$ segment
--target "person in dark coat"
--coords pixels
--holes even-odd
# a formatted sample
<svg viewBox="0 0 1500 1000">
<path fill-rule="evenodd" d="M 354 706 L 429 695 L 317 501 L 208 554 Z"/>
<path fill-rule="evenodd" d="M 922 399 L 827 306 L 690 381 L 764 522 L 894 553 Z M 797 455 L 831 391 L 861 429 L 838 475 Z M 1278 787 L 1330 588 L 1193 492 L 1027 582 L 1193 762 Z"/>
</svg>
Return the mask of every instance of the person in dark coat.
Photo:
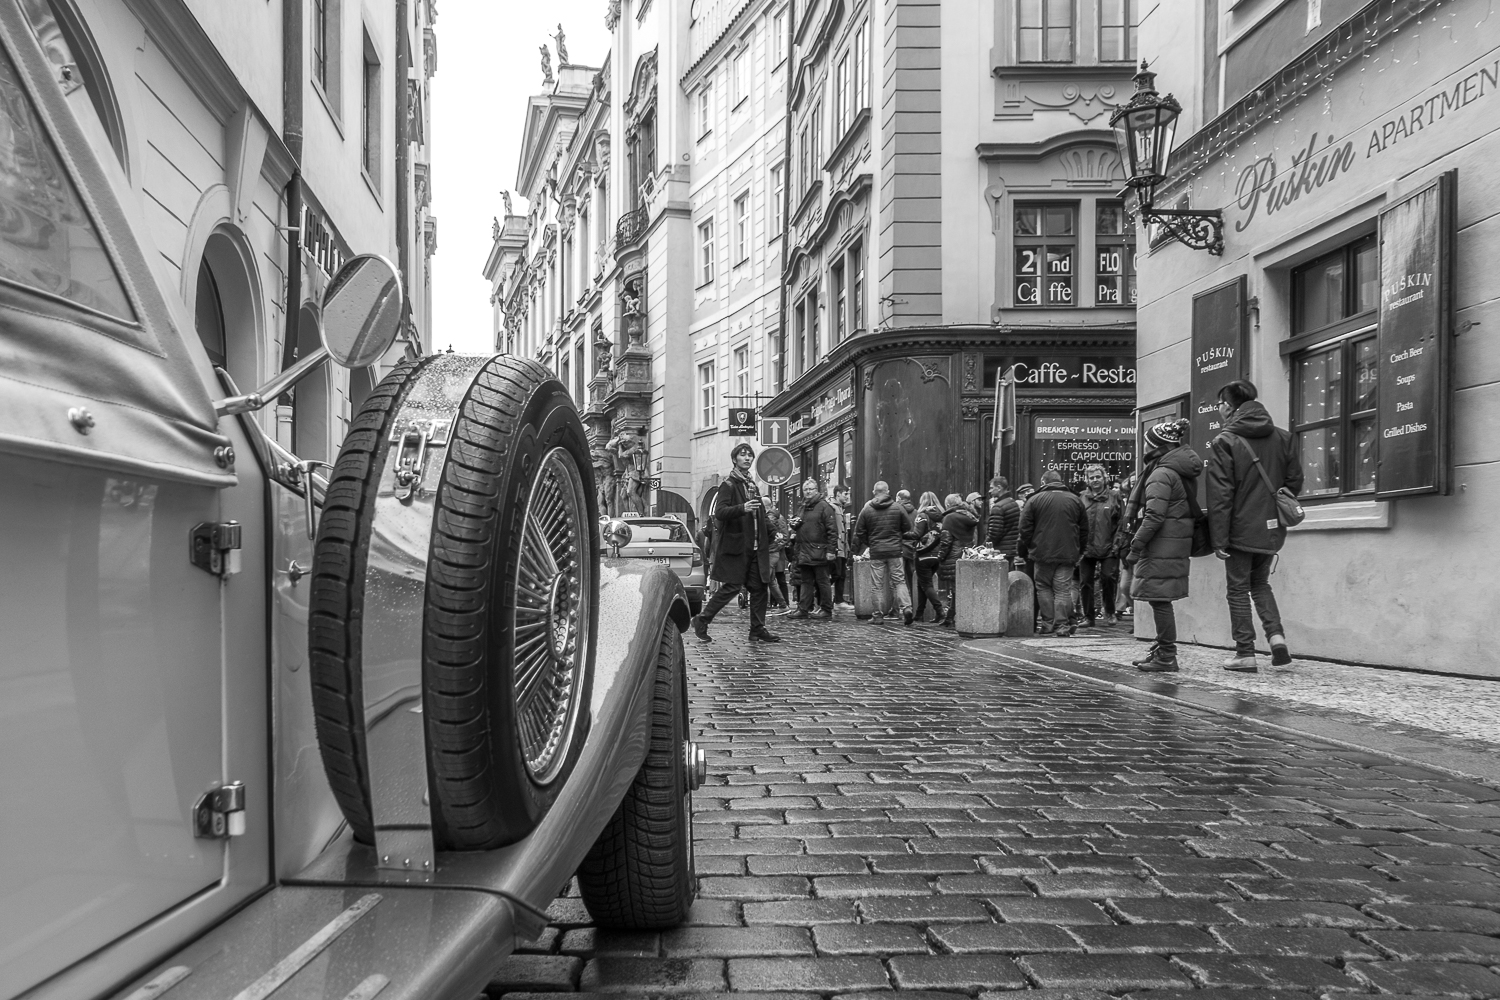
<svg viewBox="0 0 1500 1000">
<path fill-rule="evenodd" d="M 943 538 L 943 510 L 935 493 L 928 491 L 921 495 L 918 507 L 913 517 L 913 541 L 916 586 L 914 614 L 920 622 L 927 605 L 931 605 L 934 615 L 932 622 L 942 622 L 945 617 L 944 605 L 934 581 L 940 563 Z"/>
<path fill-rule="evenodd" d="M 913 531 L 912 518 L 905 507 L 894 500 L 885 481 L 874 483 L 872 499 L 862 508 L 857 518 L 852 551 L 858 554 L 868 552 L 872 573 L 872 583 L 876 593 L 882 593 L 889 579 L 895 602 L 903 617 L 905 626 L 910 626 L 915 619 L 905 575 L 903 545 Z"/>
<path fill-rule="evenodd" d="M 986 528 L 987 541 L 990 547 L 1002 553 L 1011 563 L 1015 563 L 1019 536 L 1020 504 L 1010 495 L 1008 480 L 1002 476 L 995 476 L 989 486 L 990 504 Z"/>
<path fill-rule="evenodd" d="M 1188 597 L 1190 560 L 1193 543 L 1193 506 L 1188 497 L 1196 492 L 1204 464 L 1195 451 L 1182 441 L 1189 425 L 1185 419 L 1156 424 L 1145 431 L 1146 464 L 1130 503 L 1140 511 L 1140 523 L 1131 540 L 1126 562 L 1133 567 L 1133 598 L 1150 603 L 1158 636 L 1152 651 L 1136 668 L 1148 672 L 1177 672 L 1175 617 L 1172 602 Z"/>
<path fill-rule="evenodd" d="M 943 590 L 948 599 L 942 624 L 946 628 L 954 627 L 955 614 L 956 564 L 965 549 L 975 545 L 979 520 L 958 493 L 946 496 L 941 528 L 945 534 L 940 562 L 938 568 Z"/>
<path fill-rule="evenodd" d="M 833 506 L 824 498 L 817 479 L 808 479 L 802 483 L 802 506 L 792 521 L 795 531 L 792 544 L 792 559 L 797 564 L 801 583 L 797 610 L 789 617 L 801 619 L 813 618 L 828 619 L 833 617 L 833 595 L 830 583 L 830 570 L 837 556 L 838 520 Z M 810 615 L 815 596 L 819 606 L 819 613 Z"/>
<path fill-rule="evenodd" d="M 1033 578 L 1043 633 L 1067 637 L 1075 632 L 1072 623 L 1074 570 L 1082 557 L 1087 536 L 1087 521 L 1082 501 L 1065 486 L 1058 471 L 1048 470 L 1043 475 L 1041 488 L 1025 506 L 1021 513 L 1018 546 L 1019 554 L 1033 561 Z"/>
<path fill-rule="evenodd" d="M 1106 624 L 1115 624 L 1115 588 L 1118 575 L 1118 561 L 1114 548 L 1124 504 L 1118 493 L 1107 486 L 1104 468 L 1099 465 L 1091 465 L 1085 469 L 1085 489 L 1079 494 L 1088 520 L 1088 534 L 1082 560 L 1079 565 L 1085 626 L 1094 627 L 1096 617 L 1094 583 L 1097 576 L 1101 584 L 1103 604 L 1097 617 L 1105 618 Z"/>
<path fill-rule="evenodd" d="M 916 585 L 915 552 L 916 536 L 914 532 L 903 537 L 902 556 L 908 588 L 915 602 L 917 592 Z M 910 491 L 902 489 L 895 494 L 895 502 L 905 510 L 915 526 L 916 509 L 913 503 Z"/>
<path fill-rule="evenodd" d="M 693 631 L 701 641 L 712 642 L 707 630 L 715 616 L 744 588 L 749 591 L 750 637 L 752 641 L 777 642 L 781 639 L 766 628 L 767 582 L 771 576 L 771 538 L 770 525 L 758 487 L 750 473 L 755 453 L 749 444 L 741 443 L 730 452 L 734 469 L 721 485 L 715 500 L 714 516 L 719 526 L 711 566 L 711 577 L 722 585 L 692 622 Z"/>
<path fill-rule="evenodd" d="M 1264 405 L 1257 401 L 1257 388 L 1248 380 L 1235 380 L 1219 391 L 1219 409 L 1223 430 L 1212 440 L 1206 468 L 1210 535 L 1215 553 L 1225 564 L 1228 603 L 1236 653 L 1222 665 L 1231 671 L 1256 672 L 1255 636 L 1251 610 L 1252 598 L 1270 647 L 1273 665 L 1288 665 L 1291 660 L 1279 612 L 1269 578 L 1276 555 L 1284 545 L 1287 532 L 1279 519 L 1274 490 L 1284 487 L 1295 495 L 1302 489 L 1304 477 L 1292 434 L 1275 426 Z M 1274 489 L 1269 489 L 1256 468 L 1257 461 Z"/>
</svg>

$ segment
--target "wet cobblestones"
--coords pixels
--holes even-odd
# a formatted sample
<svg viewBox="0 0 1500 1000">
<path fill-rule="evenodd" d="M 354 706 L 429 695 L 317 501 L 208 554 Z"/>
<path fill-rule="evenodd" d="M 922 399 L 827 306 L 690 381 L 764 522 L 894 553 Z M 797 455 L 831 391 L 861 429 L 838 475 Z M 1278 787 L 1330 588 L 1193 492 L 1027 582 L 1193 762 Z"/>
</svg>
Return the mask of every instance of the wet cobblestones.
<svg viewBox="0 0 1500 1000">
<path fill-rule="evenodd" d="M 775 624 L 788 640 L 774 647 L 749 646 L 733 613 L 724 615 L 706 647 L 688 638 L 694 733 L 709 757 L 709 784 L 694 795 L 700 897 L 686 926 L 658 935 L 595 930 L 575 897 L 556 901 L 547 933 L 508 961 L 488 991 L 494 997 L 577 991 L 607 995 L 928 998 L 1023 994 L 1037 1000 L 1116 997 L 1266 1000 L 1359 995 L 1500 997 L 1500 790 L 1431 770 L 1045 670 L 1001 662 L 928 630 L 838 622 Z"/>
</svg>

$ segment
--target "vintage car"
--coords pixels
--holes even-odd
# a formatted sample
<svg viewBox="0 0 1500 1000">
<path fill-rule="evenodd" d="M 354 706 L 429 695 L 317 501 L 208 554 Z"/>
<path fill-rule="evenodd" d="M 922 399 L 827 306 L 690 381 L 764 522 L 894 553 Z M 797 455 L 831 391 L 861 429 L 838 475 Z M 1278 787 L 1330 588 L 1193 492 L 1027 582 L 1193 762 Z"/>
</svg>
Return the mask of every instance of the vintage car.
<svg viewBox="0 0 1500 1000">
<path fill-rule="evenodd" d="M 364 367 L 388 351 L 403 309 L 399 273 L 380 256 L 355 256 L 333 277 L 320 301 L 323 345 L 265 385 L 243 391 L 212 365 L 183 303 L 152 262 L 138 196 L 76 119 L 20 4 L 1 3 L 0 26 L 0 445 L 9 477 L 0 502 L 0 998 L 404 998 L 472 1000 L 514 944 L 541 931 L 549 903 L 572 878 L 599 925 L 651 929 L 680 921 L 694 896 L 690 792 L 703 777 L 703 756 L 689 740 L 681 632 L 690 612 L 679 578 L 667 566 L 601 559 L 588 445 L 574 404 L 547 368 L 510 357 L 439 355 L 401 361 L 363 400 L 334 463 L 302 460 L 267 434 L 257 412 L 322 363 Z"/>
</svg>

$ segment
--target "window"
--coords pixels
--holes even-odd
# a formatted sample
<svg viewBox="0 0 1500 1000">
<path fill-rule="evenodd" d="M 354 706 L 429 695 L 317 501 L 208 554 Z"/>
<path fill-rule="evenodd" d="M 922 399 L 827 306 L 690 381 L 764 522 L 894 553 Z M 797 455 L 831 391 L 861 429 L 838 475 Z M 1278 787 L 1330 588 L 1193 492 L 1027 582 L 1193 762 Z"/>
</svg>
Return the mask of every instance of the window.
<svg viewBox="0 0 1500 1000">
<path fill-rule="evenodd" d="M 1100 306 L 1121 305 L 1136 305 L 1136 266 L 1134 225 L 1126 218 L 1122 202 L 1096 202 L 1095 268 L 1097 281 L 1095 303 Z"/>
<path fill-rule="evenodd" d="M 1134 61 L 1137 51 L 1137 25 L 1138 21 L 1137 0 L 1098 0 L 1099 42 L 1099 60 L 1104 61 Z"/>
<path fill-rule="evenodd" d="M 710 361 L 698 365 L 700 397 L 700 429 L 706 430 L 717 428 L 717 385 L 714 361 Z"/>
<path fill-rule="evenodd" d="M 845 266 L 842 259 L 830 268 L 830 287 L 834 308 L 831 330 L 831 345 L 835 346 L 841 342 L 847 334 L 846 326 L 847 312 L 847 290 L 845 280 Z"/>
<path fill-rule="evenodd" d="M 806 315 L 808 350 L 808 368 L 813 367 L 817 365 L 820 359 L 821 346 L 820 327 L 820 319 L 818 309 L 818 293 L 815 288 L 807 296 L 804 301 Z"/>
<path fill-rule="evenodd" d="M 851 60 L 853 51 L 845 53 L 839 62 L 835 83 L 834 111 L 835 115 L 835 133 L 838 137 L 843 135 L 850 119 L 851 81 Z"/>
<path fill-rule="evenodd" d="M 1020 62 L 1070 62 L 1073 58 L 1073 0 L 1017 0 L 1018 28 L 1018 58 Z"/>
<path fill-rule="evenodd" d="M 700 141 L 710 133 L 712 122 L 712 81 L 706 81 L 698 93 L 698 129 Z"/>
<path fill-rule="evenodd" d="M 853 52 L 855 60 L 852 71 L 856 100 L 854 108 L 855 113 L 871 106 L 871 94 L 869 74 L 869 23 L 867 19 L 858 30 Z"/>
<path fill-rule="evenodd" d="M 849 275 L 850 325 L 851 334 L 862 332 L 865 327 L 864 304 L 865 263 L 862 240 L 857 240 L 851 246 L 847 254 Z"/>
<path fill-rule="evenodd" d="M 787 33 L 786 9 L 784 8 L 773 16 L 770 46 L 770 63 L 773 68 L 779 65 L 785 59 L 785 44 Z"/>
<path fill-rule="evenodd" d="M 373 44 L 367 32 L 364 36 L 362 124 L 362 165 L 369 178 L 378 189 L 380 183 L 381 115 L 381 65 Z"/>
<path fill-rule="evenodd" d="M 699 225 L 698 229 L 700 248 L 700 286 L 709 284 L 714 280 L 715 269 L 714 224 L 712 218 Z"/>
<path fill-rule="evenodd" d="M 581 337 L 575 346 L 573 362 L 574 380 L 574 395 L 576 404 L 581 408 L 585 405 L 585 353 L 584 346 Z"/>
<path fill-rule="evenodd" d="M 732 98 L 732 105 L 737 108 L 749 95 L 749 81 L 748 77 L 749 59 L 749 44 L 748 40 L 733 59 Z"/>
<path fill-rule="evenodd" d="M 1293 334 L 1311 334 L 1318 344 L 1292 355 L 1292 426 L 1305 476 L 1303 495 L 1331 497 L 1374 491 L 1379 447 L 1377 416 L 1378 357 L 1376 331 L 1379 279 L 1378 244 L 1371 235 L 1292 271 Z"/>
<path fill-rule="evenodd" d="M 752 396 L 752 385 L 750 369 L 750 346 L 746 344 L 736 348 L 733 353 L 733 366 L 735 395 L 741 402 Z"/>
<path fill-rule="evenodd" d="M 1016 306 L 1068 307 L 1075 304 L 1073 280 L 1077 247 L 1076 224 L 1076 206 L 1023 204 L 1015 207 L 1014 265 L 1015 271 L 1014 294 Z"/>
<path fill-rule="evenodd" d="M 313 0 L 312 23 L 312 44 L 313 76 L 335 114 L 339 115 L 339 101 L 341 94 L 340 54 L 341 22 L 340 11 L 342 0 Z"/>
<path fill-rule="evenodd" d="M 807 303 L 805 299 L 797 305 L 794 312 L 795 334 L 795 372 L 798 377 L 807 370 L 807 340 L 808 322 Z"/>
<path fill-rule="evenodd" d="M 734 217 L 734 250 L 735 266 L 739 266 L 747 261 L 750 255 L 749 232 L 749 193 L 745 192 L 736 198 L 733 205 Z"/>
<path fill-rule="evenodd" d="M 771 188 L 772 194 L 771 203 L 768 209 L 771 221 L 771 239 L 779 238 L 784 227 L 785 209 L 785 163 L 779 163 L 771 166 Z"/>
</svg>

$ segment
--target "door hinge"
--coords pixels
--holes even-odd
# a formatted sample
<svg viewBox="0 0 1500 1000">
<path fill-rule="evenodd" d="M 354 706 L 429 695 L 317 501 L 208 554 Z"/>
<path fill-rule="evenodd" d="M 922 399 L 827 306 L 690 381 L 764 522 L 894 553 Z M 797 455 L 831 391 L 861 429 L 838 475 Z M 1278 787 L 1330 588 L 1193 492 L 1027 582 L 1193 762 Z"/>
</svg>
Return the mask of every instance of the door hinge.
<svg viewBox="0 0 1500 1000">
<path fill-rule="evenodd" d="M 452 421 L 447 419 L 429 419 L 411 422 L 405 429 L 397 428 L 393 430 L 389 440 L 398 449 L 394 476 L 395 498 L 408 505 L 420 489 L 425 472 L 428 447 L 442 447 L 448 444 Z"/>
<path fill-rule="evenodd" d="M 219 523 L 207 522 L 196 525 L 190 531 L 190 562 L 194 566 L 219 577 L 225 577 L 239 573 L 241 568 L 242 527 L 237 520 Z"/>
<path fill-rule="evenodd" d="M 243 835 L 246 829 L 245 804 L 245 787 L 242 781 L 236 781 L 211 789 L 203 794 L 193 807 L 194 836 L 198 838 L 219 839 Z"/>
</svg>

